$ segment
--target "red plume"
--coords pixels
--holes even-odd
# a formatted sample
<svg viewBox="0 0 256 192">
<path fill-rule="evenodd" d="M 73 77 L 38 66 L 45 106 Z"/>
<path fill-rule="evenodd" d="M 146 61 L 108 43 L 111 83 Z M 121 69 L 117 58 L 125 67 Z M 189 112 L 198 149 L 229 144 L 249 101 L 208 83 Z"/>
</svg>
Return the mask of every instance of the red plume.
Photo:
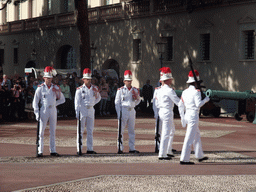
<svg viewBox="0 0 256 192">
<path fill-rule="evenodd" d="M 167 73 L 171 73 L 171 69 L 168 67 L 163 67 L 159 69 L 160 72 L 161 70 L 161 72 L 166 74 Z"/>
<path fill-rule="evenodd" d="M 132 72 L 130 70 L 126 70 L 124 74 L 125 75 L 132 75 Z"/>
<path fill-rule="evenodd" d="M 85 68 L 83 72 L 83 74 L 91 73 L 91 70 L 89 68 Z"/>
<path fill-rule="evenodd" d="M 188 76 L 191 77 L 193 77 L 193 73 L 194 72 L 190 71 Z M 199 76 L 199 72 L 196 70 L 194 70 L 196 76 Z"/>
</svg>

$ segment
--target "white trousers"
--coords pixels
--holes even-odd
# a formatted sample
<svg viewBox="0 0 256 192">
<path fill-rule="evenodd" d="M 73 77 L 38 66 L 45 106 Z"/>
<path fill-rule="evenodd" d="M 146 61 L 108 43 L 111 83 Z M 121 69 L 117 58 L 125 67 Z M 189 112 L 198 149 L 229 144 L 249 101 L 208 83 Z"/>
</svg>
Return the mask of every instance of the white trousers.
<svg viewBox="0 0 256 192">
<path fill-rule="evenodd" d="M 173 154 L 172 149 L 172 144 L 175 132 L 175 127 L 173 121 L 173 112 L 167 109 L 163 108 L 161 108 L 159 112 L 159 115 L 162 126 L 161 136 L 159 153 L 158 157 L 167 157 L 167 154 Z"/>
<path fill-rule="evenodd" d="M 120 145 L 120 149 L 122 152 L 124 148 L 123 143 L 123 135 L 125 127 L 127 126 L 128 130 L 129 140 L 129 150 L 131 151 L 135 150 L 135 130 L 134 132 L 135 124 L 135 120 L 136 112 L 132 107 L 131 111 L 129 108 L 122 107 L 122 114 L 121 131 L 121 136 L 122 136 Z M 117 147 L 119 146 L 119 142 L 117 138 Z M 118 121 L 118 129 L 120 123 L 118 119 Z M 117 136 L 118 138 L 118 135 Z"/>
<path fill-rule="evenodd" d="M 45 110 L 41 109 L 40 112 L 40 123 L 39 138 L 39 142 L 38 153 L 43 153 L 44 143 L 44 132 L 48 122 L 49 120 L 50 143 L 50 153 L 54 153 L 56 152 L 55 137 L 56 128 L 57 122 L 57 112 L 56 107 L 52 107 L 54 108 L 49 108 Z"/>
<path fill-rule="evenodd" d="M 86 125 L 87 135 L 87 150 L 89 151 L 93 151 L 93 137 L 94 121 L 94 115 L 92 116 L 86 116 L 81 118 L 81 139 L 82 143 L 81 148 L 82 150 L 83 144 L 83 135 L 85 127 Z M 79 151 L 79 123 L 77 123 L 77 151 Z"/>
<path fill-rule="evenodd" d="M 197 112 L 191 111 L 187 111 L 185 115 L 185 117 L 187 121 L 187 128 L 185 137 L 181 154 L 180 161 L 182 161 L 189 162 L 192 145 L 193 145 L 195 153 L 195 157 L 199 159 L 202 158 L 203 158 L 204 154 L 202 148 L 202 147 L 200 132 L 198 124 L 199 126 L 199 114 L 198 116 Z"/>
</svg>

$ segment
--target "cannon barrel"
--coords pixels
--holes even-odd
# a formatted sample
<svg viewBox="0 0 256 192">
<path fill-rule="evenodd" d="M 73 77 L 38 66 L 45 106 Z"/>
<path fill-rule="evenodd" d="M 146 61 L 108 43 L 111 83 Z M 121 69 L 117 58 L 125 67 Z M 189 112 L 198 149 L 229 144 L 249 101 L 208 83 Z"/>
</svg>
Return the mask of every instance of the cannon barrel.
<svg viewBox="0 0 256 192">
<path fill-rule="evenodd" d="M 224 91 L 214 90 L 208 89 L 206 92 L 206 96 L 207 96 L 212 99 L 220 99 L 237 100 L 243 100 L 251 98 L 256 98 L 256 93 L 251 92 L 253 91 L 237 92 Z"/>
</svg>

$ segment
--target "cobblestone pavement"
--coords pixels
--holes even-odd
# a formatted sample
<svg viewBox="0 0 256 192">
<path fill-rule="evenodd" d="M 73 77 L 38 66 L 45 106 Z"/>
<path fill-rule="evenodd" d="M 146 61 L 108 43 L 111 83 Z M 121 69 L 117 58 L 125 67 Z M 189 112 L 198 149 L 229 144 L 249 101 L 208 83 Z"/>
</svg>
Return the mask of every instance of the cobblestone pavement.
<svg viewBox="0 0 256 192">
<path fill-rule="evenodd" d="M 99 154 L 92 155 L 84 154 L 80 157 L 76 156 L 76 119 L 59 119 L 56 134 L 57 151 L 62 157 L 49 157 L 49 132 L 45 130 L 45 139 L 44 158 L 35 158 L 36 122 L 9 123 L 0 125 L 0 191 L 113 191 L 256 191 L 256 126 L 244 120 L 239 122 L 230 117 L 222 117 L 218 118 L 204 117 L 200 118 L 200 128 L 204 152 L 210 158 L 200 164 L 192 153 L 191 159 L 196 165 L 180 165 L 179 160 L 185 133 L 185 129 L 181 128 L 180 119 L 175 119 L 176 131 L 173 146 L 177 151 L 174 158 L 169 161 L 160 161 L 154 151 L 154 125 L 156 121 L 152 118 L 138 117 L 136 121 L 136 149 L 142 153 L 129 154 L 127 129 L 124 135 L 125 154 L 117 154 L 116 142 L 117 138 L 117 120 L 112 117 L 109 118 L 99 118 L 95 119 L 94 140 L 94 149 Z M 87 152 L 85 146 L 82 152 Z M 86 143 L 85 136 L 83 143 Z"/>
</svg>

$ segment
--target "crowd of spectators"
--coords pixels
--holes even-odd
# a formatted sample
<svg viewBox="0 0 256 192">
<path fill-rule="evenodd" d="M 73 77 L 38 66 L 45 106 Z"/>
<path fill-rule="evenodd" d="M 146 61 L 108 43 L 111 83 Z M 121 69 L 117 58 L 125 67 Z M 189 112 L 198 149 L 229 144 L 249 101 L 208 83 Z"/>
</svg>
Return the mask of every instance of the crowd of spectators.
<svg viewBox="0 0 256 192">
<path fill-rule="evenodd" d="M 33 120 L 35 118 L 33 112 L 32 103 L 35 92 L 38 86 L 44 82 L 42 75 L 39 74 L 35 80 L 34 75 L 30 75 L 27 77 L 21 77 L 17 74 L 9 77 L 0 71 L 0 106 L 2 106 L 0 109 L 0 121 L 20 121 L 24 119 L 29 119 Z M 101 75 L 95 70 L 92 76 L 92 84 L 98 85 L 102 100 L 95 107 L 95 115 L 103 116 L 116 113 L 114 103 L 116 92 L 119 87 L 123 86 L 123 82 L 122 78 L 118 79 L 110 77 L 105 73 L 103 71 Z M 66 102 L 58 107 L 58 117 L 75 117 L 74 100 L 76 88 L 82 85 L 81 78 L 77 76 L 76 72 L 71 73 L 73 74 L 68 74 L 64 77 L 58 74 L 53 80 L 53 83 L 59 85 L 65 97 Z"/>
</svg>

